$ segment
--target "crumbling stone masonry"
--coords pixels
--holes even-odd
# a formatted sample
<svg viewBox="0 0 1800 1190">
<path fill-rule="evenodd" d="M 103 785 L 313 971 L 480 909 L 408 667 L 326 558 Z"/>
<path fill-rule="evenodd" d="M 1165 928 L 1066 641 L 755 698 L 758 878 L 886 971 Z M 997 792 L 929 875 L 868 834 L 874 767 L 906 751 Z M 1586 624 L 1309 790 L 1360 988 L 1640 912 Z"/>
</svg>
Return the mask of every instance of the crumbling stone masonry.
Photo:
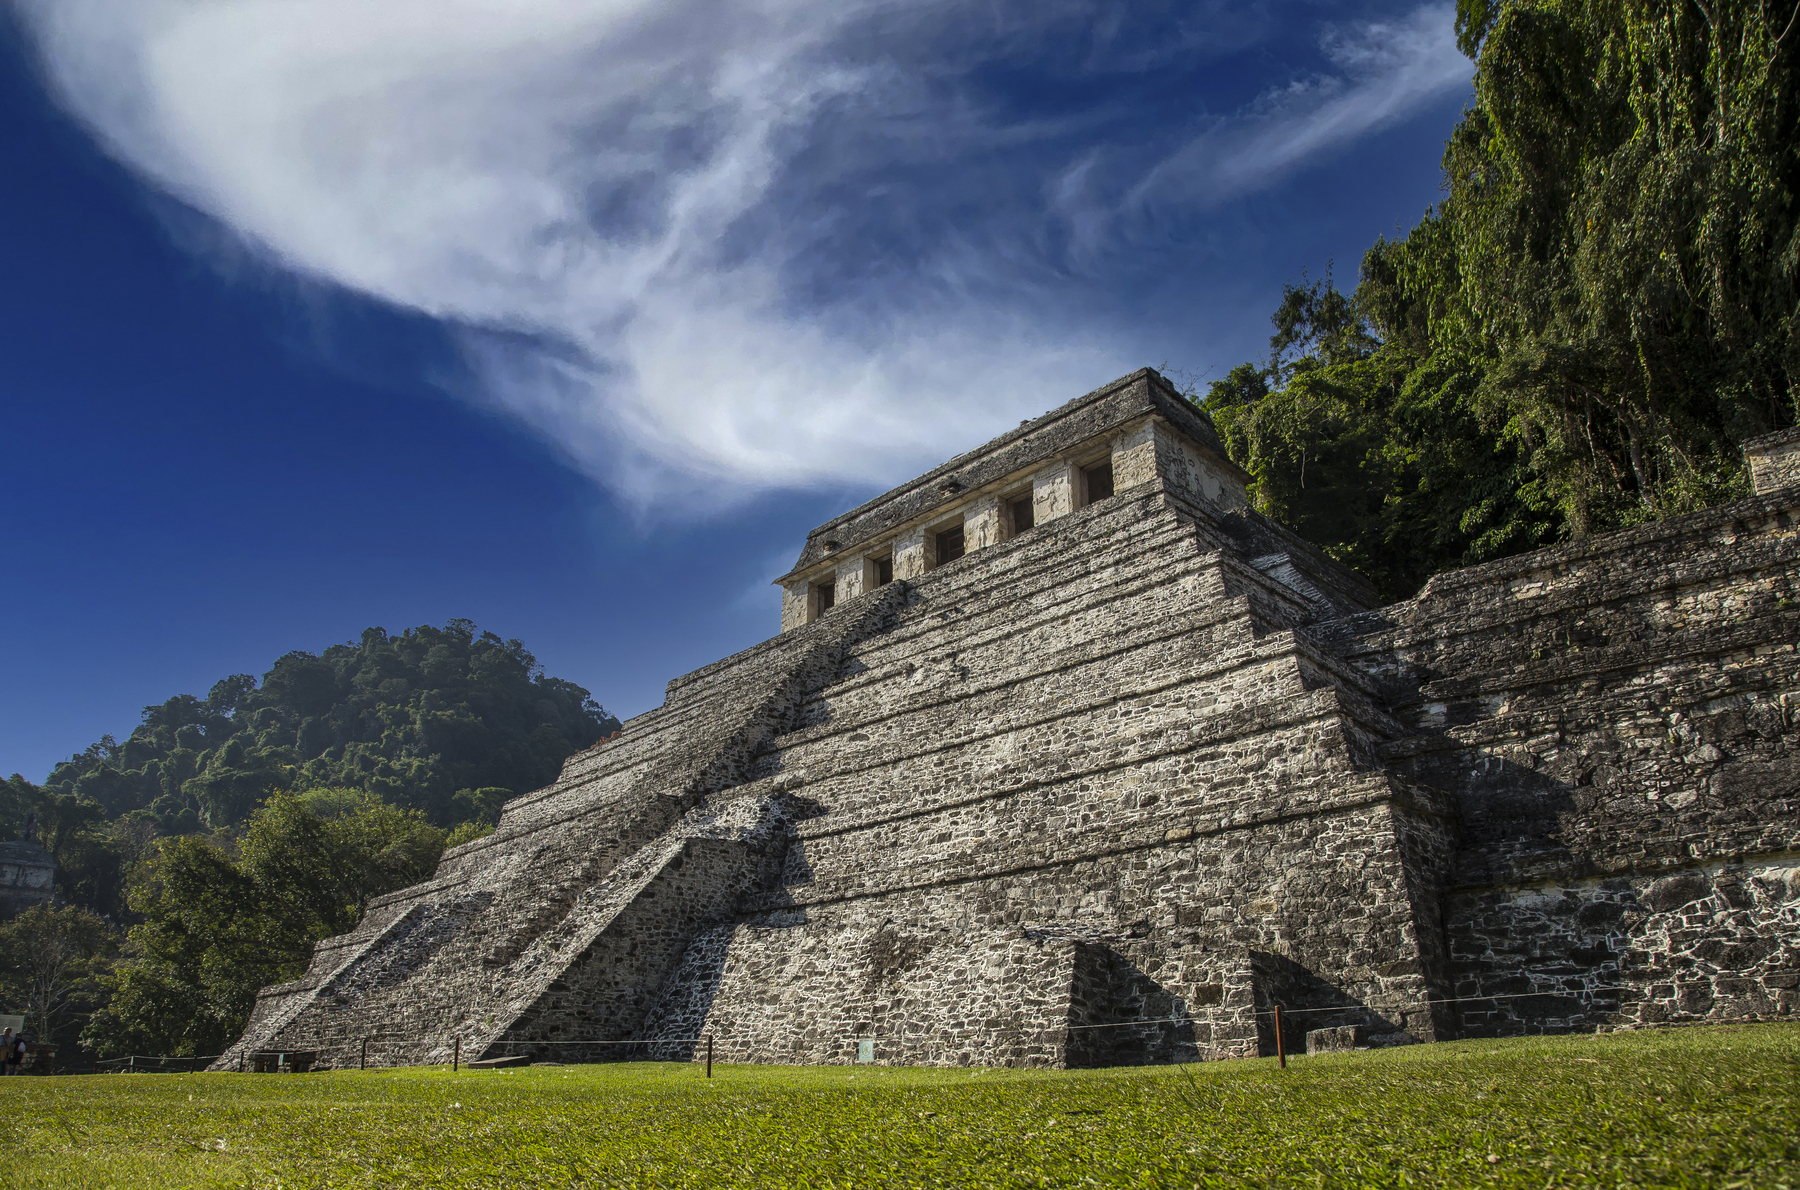
<svg viewBox="0 0 1800 1190">
<path fill-rule="evenodd" d="M 1144 369 L 1068 404 L 816 529 L 785 577 L 781 635 L 670 683 L 665 704 L 568 763 L 555 786 L 510 801 L 494 835 L 447 852 L 433 880 L 376 901 L 356 931 L 321 943 L 303 979 L 264 990 L 240 1048 L 320 1050 L 325 1064 L 406 1063 L 529 1052 L 567 1058 L 691 1057 L 709 1034 L 721 1060 L 804 1063 L 853 1061 L 862 1042 L 877 1062 L 1083 1065 L 1238 1057 L 1273 1051 L 1272 1006 L 1282 1006 L 1289 1050 L 1486 1035 L 1793 1015 L 1800 972 L 1800 668 L 1795 664 L 1800 434 L 1762 441 L 1755 474 L 1777 480 L 1733 505 L 1436 577 L 1412 601 L 1380 608 L 1364 580 L 1245 505 L 1245 475 L 1225 459 L 1213 428 L 1156 373 Z"/>
</svg>

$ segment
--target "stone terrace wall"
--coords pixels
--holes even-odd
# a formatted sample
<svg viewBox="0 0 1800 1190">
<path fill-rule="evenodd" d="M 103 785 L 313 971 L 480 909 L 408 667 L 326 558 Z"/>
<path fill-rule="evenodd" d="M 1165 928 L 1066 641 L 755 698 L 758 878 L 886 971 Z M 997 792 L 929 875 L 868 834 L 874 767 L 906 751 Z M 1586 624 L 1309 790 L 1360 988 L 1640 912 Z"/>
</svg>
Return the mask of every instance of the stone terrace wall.
<svg viewBox="0 0 1800 1190">
<path fill-rule="evenodd" d="M 1790 1015 L 1800 975 L 1800 762 L 1796 759 L 1800 622 L 1796 596 L 1796 489 L 1436 578 L 1411 602 L 1317 630 L 1380 684 L 1395 713 L 1417 733 L 1382 747 L 1390 769 L 1452 796 L 1460 823 L 1445 894 L 1445 928 L 1457 996 L 1496 998 L 1459 1005 L 1460 1028 L 1481 1034 Z"/>
</svg>

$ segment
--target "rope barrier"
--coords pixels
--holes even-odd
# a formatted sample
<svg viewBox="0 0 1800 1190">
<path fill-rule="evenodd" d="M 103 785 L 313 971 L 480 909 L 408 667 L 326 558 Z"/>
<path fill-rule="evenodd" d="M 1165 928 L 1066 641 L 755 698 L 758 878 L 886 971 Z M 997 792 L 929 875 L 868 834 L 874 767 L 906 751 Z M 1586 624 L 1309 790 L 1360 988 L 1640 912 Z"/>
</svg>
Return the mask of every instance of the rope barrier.
<svg viewBox="0 0 1800 1190">
<path fill-rule="evenodd" d="M 691 1037 L 689 1038 L 663 1038 L 616 1040 L 571 1041 L 559 1040 L 499 1040 L 489 1043 L 493 1045 L 549 1045 L 560 1046 L 583 1045 L 620 1045 L 697 1043 L 709 1039 L 705 1037 Z"/>
<path fill-rule="evenodd" d="M 94 1068 L 116 1068 L 121 1071 L 131 1071 L 149 1073 L 193 1073 L 217 1060 L 225 1055 L 198 1056 L 172 1055 L 171 1056 L 133 1055 L 117 1058 L 95 1060 Z M 142 1065 L 138 1063 L 156 1063 L 156 1066 Z"/>
<path fill-rule="evenodd" d="M 224 1055 L 200 1056 L 174 1055 L 129 1055 L 123 1057 L 96 1060 L 95 1065 L 129 1063 L 137 1061 L 156 1062 L 208 1062 L 216 1060 Z"/>
<path fill-rule="evenodd" d="M 1551 990 L 1518 993 L 1430 999 L 1412 1002 L 1408 1005 L 1385 1008 L 1363 1005 L 1352 1005 L 1333 1007 L 1282 1009 L 1282 1015 L 1308 1014 L 1326 1012 L 1350 1012 L 1357 1011 L 1387 1013 L 1399 1011 L 1413 1011 L 1415 1007 L 1423 1007 L 1432 1005 L 1486 1001 L 1536 998 L 1549 996 L 1567 998 L 1606 992 L 1626 991 L 1631 989 L 1625 986 L 1595 988 Z M 1274 1009 L 1255 1011 L 1256 1016 L 1272 1016 Z"/>
<path fill-rule="evenodd" d="M 1368 1005 L 1346 1005 L 1308 1008 L 1280 1009 L 1280 1015 L 1287 1016 L 1324 1013 L 1364 1013 L 1389 1014 L 1401 1011 L 1410 1012 L 1429 1005 L 1534 998 L 1549 996 L 1572 997 L 1604 992 L 1626 991 L 1631 989 L 1625 986 L 1607 987 L 1444 998 L 1415 1001 L 1405 1005 L 1384 1008 Z M 1151 1018 L 1093 1024 L 1044 1026 L 1034 1031 L 1023 1027 L 989 1032 L 1039 1032 L 1063 1028 L 1074 1030 L 1127 1027 L 1165 1023 L 1213 1023 L 1202 1018 L 1184 1017 Z M 1258 1017 L 1274 1017 L 1277 1010 L 1272 1009 L 1252 1010 L 1251 1015 Z M 903 1027 L 916 1022 L 903 1022 Z"/>
</svg>

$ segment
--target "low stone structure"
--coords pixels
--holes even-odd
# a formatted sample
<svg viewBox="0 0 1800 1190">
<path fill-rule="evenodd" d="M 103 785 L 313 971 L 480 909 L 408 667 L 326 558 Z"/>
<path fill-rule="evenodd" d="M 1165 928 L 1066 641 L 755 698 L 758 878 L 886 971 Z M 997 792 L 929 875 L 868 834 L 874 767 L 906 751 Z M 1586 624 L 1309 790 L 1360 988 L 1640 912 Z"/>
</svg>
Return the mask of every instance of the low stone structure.
<svg viewBox="0 0 1800 1190">
<path fill-rule="evenodd" d="M 1800 488 L 1783 485 L 1732 505 L 1436 577 L 1413 600 L 1381 608 L 1364 580 L 1245 504 L 1245 474 L 1226 460 L 1210 423 L 1149 369 L 1088 394 L 818 528 L 785 577 L 781 635 L 670 683 L 665 703 L 567 764 L 556 785 L 509 802 L 493 835 L 447 852 L 433 880 L 376 901 L 354 933 L 320 943 L 304 979 L 264 990 L 240 1049 L 318 1049 L 323 1063 L 430 1062 L 530 1053 L 555 1058 L 692 1057 L 710 1035 L 720 1061 L 1095 1065 L 1273 1053 L 1276 1004 L 1287 1050 L 1793 1014 L 1800 973 L 1800 675 L 1795 575 Z M 1756 474 L 1789 476 L 1779 443 Z"/>
</svg>

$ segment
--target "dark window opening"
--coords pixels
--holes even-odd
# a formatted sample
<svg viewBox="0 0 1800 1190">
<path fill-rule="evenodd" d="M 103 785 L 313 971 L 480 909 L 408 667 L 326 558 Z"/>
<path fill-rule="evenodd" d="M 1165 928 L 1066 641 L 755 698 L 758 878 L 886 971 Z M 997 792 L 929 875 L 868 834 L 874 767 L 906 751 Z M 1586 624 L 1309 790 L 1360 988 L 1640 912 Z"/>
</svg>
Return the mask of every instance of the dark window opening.
<svg viewBox="0 0 1800 1190">
<path fill-rule="evenodd" d="M 893 558 L 889 556 L 874 560 L 875 580 L 875 585 L 879 587 L 890 584 L 893 580 Z"/>
<path fill-rule="evenodd" d="M 835 583 L 822 583 L 815 586 L 817 612 L 821 615 L 831 610 L 835 605 Z"/>
<path fill-rule="evenodd" d="M 1032 496 L 1028 495 L 1009 501 L 1009 510 L 1013 533 L 1021 533 L 1034 527 L 1034 502 Z"/>
<path fill-rule="evenodd" d="M 960 524 L 952 528 L 939 532 L 936 536 L 936 561 L 939 565 L 962 558 L 965 552 L 965 538 L 964 527 Z"/>
<path fill-rule="evenodd" d="M 1082 473 L 1086 494 L 1086 502 L 1090 504 L 1114 496 L 1114 480 L 1112 463 L 1109 459 L 1083 468 Z"/>
</svg>

